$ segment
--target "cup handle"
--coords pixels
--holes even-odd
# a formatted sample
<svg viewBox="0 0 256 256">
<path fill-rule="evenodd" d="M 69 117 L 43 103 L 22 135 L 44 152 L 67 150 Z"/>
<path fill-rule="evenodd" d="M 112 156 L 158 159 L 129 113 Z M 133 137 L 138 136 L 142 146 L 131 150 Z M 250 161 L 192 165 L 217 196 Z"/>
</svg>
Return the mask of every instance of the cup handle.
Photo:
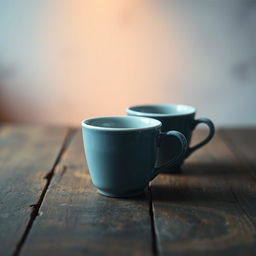
<svg viewBox="0 0 256 256">
<path fill-rule="evenodd" d="M 209 132 L 207 137 L 204 140 L 192 147 L 189 147 L 186 154 L 186 158 L 188 156 L 196 150 L 203 146 L 211 140 L 214 135 L 215 131 L 215 128 L 213 123 L 210 119 L 206 118 L 200 118 L 195 120 L 194 119 L 193 127 L 192 125 L 192 130 L 194 130 L 198 124 L 202 123 L 206 124 L 209 128 Z"/>
<path fill-rule="evenodd" d="M 187 141 L 184 135 L 181 133 L 177 131 L 170 131 L 166 132 L 161 132 L 159 137 L 158 140 L 158 146 L 160 146 L 163 141 L 167 136 L 171 136 L 176 138 L 179 141 L 180 145 L 180 152 L 175 156 L 171 159 L 169 160 L 165 163 L 159 166 L 154 168 L 154 170 L 150 179 L 150 181 L 154 179 L 160 172 L 161 169 L 169 167 L 174 165 L 181 160 L 184 156 L 187 150 Z"/>
</svg>

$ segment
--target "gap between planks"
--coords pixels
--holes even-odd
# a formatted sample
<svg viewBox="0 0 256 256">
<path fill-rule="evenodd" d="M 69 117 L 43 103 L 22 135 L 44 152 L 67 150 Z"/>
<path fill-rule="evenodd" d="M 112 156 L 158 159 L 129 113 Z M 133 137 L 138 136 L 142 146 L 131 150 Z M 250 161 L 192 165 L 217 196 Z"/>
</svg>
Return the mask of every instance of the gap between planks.
<svg viewBox="0 0 256 256">
<path fill-rule="evenodd" d="M 32 208 L 29 221 L 25 230 L 21 238 L 17 244 L 16 248 L 13 254 L 13 256 L 17 256 L 19 255 L 21 250 L 32 227 L 35 220 L 39 214 L 40 208 L 44 199 L 46 193 L 53 177 L 54 175 L 55 169 L 58 164 L 60 161 L 63 154 L 66 150 L 75 132 L 75 130 L 73 129 L 69 129 L 62 146 L 54 163 L 52 168 L 51 169 L 44 177 L 45 180 L 46 178 L 46 183 L 43 189 L 39 199 L 37 203 L 30 205 Z M 0 125 L 0 129 L 1 131 L 1 127 Z"/>
<path fill-rule="evenodd" d="M 158 250 L 157 237 L 156 232 L 154 210 L 152 195 L 151 186 L 151 182 L 148 187 L 149 197 L 149 207 L 150 221 L 151 225 L 152 245 L 152 251 L 154 256 L 158 256 L 159 255 Z"/>
</svg>

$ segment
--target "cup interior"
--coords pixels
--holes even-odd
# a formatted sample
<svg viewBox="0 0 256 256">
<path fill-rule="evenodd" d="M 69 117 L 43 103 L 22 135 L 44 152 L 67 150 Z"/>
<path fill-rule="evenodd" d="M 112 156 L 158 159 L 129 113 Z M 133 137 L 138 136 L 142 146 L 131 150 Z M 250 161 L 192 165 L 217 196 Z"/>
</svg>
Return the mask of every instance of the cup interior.
<svg viewBox="0 0 256 256">
<path fill-rule="evenodd" d="M 146 129 L 150 128 L 159 127 L 161 126 L 161 122 L 155 119 L 140 117 L 120 116 L 112 116 L 108 117 L 101 117 L 88 119 L 83 121 L 81 125 L 88 127 L 88 128 L 107 129 L 113 130 L 115 129 L 120 130 L 120 129 L 124 130 L 139 129 Z"/>
<path fill-rule="evenodd" d="M 152 115 L 160 115 L 158 116 L 165 115 L 185 115 L 194 113 L 196 111 L 194 107 L 186 105 L 176 104 L 157 104 L 153 105 L 143 105 L 135 106 L 128 108 L 127 112 L 133 114 L 139 114 L 141 113 L 143 115 L 147 114 Z"/>
</svg>

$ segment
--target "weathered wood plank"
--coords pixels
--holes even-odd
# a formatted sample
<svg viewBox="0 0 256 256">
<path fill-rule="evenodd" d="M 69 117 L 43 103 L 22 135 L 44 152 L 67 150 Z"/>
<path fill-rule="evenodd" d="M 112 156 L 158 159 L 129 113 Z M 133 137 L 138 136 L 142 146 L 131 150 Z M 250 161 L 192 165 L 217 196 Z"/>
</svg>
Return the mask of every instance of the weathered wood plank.
<svg viewBox="0 0 256 256">
<path fill-rule="evenodd" d="M 240 164 L 218 134 L 217 134 L 211 143 L 191 156 L 186 162 L 181 175 L 162 175 L 153 182 L 151 189 L 152 191 L 155 227 L 157 238 L 157 248 L 160 255 L 256 255 L 256 241 L 255 239 L 256 229 L 254 224 L 256 219 L 254 215 L 256 206 L 256 189 L 255 182 L 250 176 L 247 168 Z M 244 203 L 243 196 L 251 194 L 250 202 L 254 206 Z M 197 133 L 197 138 L 201 136 Z"/>
<path fill-rule="evenodd" d="M 241 180 L 239 180 L 237 185 L 236 190 L 238 194 L 237 196 L 240 202 L 243 209 L 248 216 L 256 227 L 256 193 L 255 195 L 256 187 L 256 129 L 248 128 L 242 129 L 221 129 L 220 133 L 223 139 L 229 147 L 236 157 L 239 163 L 237 166 L 240 166 L 240 170 L 246 178 L 252 182 Z"/>
<path fill-rule="evenodd" d="M 55 174 L 47 192 L 40 211 L 41 215 L 37 217 L 21 254 L 25 256 L 34 255 L 130 255 L 151 255 L 151 227 L 149 211 L 149 204 L 148 195 L 133 199 L 115 199 L 102 196 L 97 193 L 95 188 L 91 183 L 84 157 L 81 135 L 79 130 L 74 137 L 55 171 Z"/>
<path fill-rule="evenodd" d="M 50 127 L 45 127 L 18 125 L 14 127 L 10 125 L 3 125 L 0 131 L 0 242 L 0 255 L 8 256 L 13 254 L 26 229 L 31 218 L 32 208 L 30 205 L 36 204 L 39 200 L 43 189 L 46 183 L 45 175 L 51 171 L 67 134 L 68 129 L 64 128 Z"/>
<path fill-rule="evenodd" d="M 251 173 L 256 179 L 256 129 L 254 128 L 240 128 L 238 129 L 222 129 L 220 130 L 220 134 L 231 150 L 244 165 L 251 169 Z"/>
</svg>

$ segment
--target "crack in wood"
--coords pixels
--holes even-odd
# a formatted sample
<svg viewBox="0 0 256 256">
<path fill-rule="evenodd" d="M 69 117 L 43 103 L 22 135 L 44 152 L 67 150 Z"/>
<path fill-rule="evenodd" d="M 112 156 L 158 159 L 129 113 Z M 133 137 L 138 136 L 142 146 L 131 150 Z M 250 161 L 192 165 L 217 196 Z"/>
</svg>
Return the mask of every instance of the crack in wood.
<svg viewBox="0 0 256 256">
<path fill-rule="evenodd" d="M 40 208 L 42 204 L 47 191 L 55 172 L 56 167 L 60 161 L 63 154 L 66 150 L 75 132 L 75 130 L 74 129 L 70 129 L 67 134 L 64 140 L 63 144 L 51 169 L 44 177 L 45 180 L 46 178 L 46 183 L 43 189 L 39 199 L 37 203 L 35 204 L 31 204 L 30 206 L 32 209 L 30 216 L 30 218 L 26 228 L 21 238 L 17 244 L 16 248 L 13 254 L 13 256 L 17 256 L 19 255 L 26 240 L 36 218 L 41 215 L 40 212 Z"/>
<path fill-rule="evenodd" d="M 154 256 L 158 256 L 158 249 L 157 240 L 156 231 L 154 215 L 153 202 L 152 198 L 151 183 L 148 187 L 149 197 L 149 211 L 151 223 L 151 227 L 152 241 L 152 248 L 153 254 Z"/>
</svg>

